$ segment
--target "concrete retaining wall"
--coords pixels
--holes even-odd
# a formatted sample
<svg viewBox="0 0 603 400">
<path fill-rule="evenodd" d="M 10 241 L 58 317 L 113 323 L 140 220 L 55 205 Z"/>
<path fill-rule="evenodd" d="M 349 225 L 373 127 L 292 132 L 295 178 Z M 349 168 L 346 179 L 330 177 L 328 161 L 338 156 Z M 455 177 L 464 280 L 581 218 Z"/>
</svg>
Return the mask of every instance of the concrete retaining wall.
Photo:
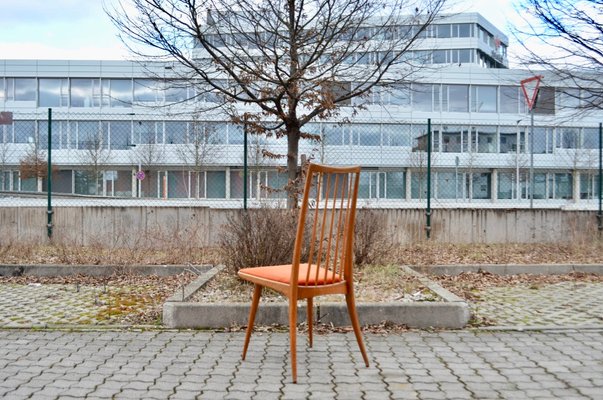
<svg viewBox="0 0 603 400">
<path fill-rule="evenodd" d="M 199 246 L 216 245 L 222 225 L 226 222 L 228 215 L 243 210 L 218 209 L 203 207 L 58 207 L 54 209 L 54 221 L 53 240 L 57 243 L 84 245 L 135 245 L 178 240 L 195 241 Z M 557 209 L 435 209 L 432 213 L 432 241 L 455 243 L 561 242 L 590 238 L 597 234 L 596 211 L 565 211 Z M 46 232 L 46 210 L 41 207 L 0 207 L 0 243 L 42 243 L 47 240 Z M 372 211 L 384 218 L 384 228 L 395 241 L 402 244 L 425 240 L 425 209 L 380 209 Z"/>
</svg>

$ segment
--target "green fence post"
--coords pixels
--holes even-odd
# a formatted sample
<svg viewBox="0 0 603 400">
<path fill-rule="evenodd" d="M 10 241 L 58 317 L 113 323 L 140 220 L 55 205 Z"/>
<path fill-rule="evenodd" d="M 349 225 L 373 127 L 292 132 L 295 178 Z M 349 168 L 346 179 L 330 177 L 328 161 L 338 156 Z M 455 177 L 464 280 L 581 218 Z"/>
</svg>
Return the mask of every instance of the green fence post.
<svg viewBox="0 0 603 400">
<path fill-rule="evenodd" d="M 598 212 L 597 216 L 598 222 L 598 228 L 600 234 L 603 230 L 603 216 L 602 203 L 603 195 L 602 197 L 603 185 L 603 123 L 599 123 L 599 163 L 598 186 Z"/>
<path fill-rule="evenodd" d="M 52 218 L 53 214 L 52 205 L 52 163 L 51 159 L 52 149 L 52 110 L 50 107 L 48 110 L 48 150 L 47 173 L 47 235 L 49 239 L 52 239 L 53 227 Z"/>
<path fill-rule="evenodd" d="M 243 125 L 244 141 L 243 167 L 243 209 L 247 211 L 248 182 L 248 141 L 247 120 L 245 116 Z"/>
<path fill-rule="evenodd" d="M 426 222 L 426 233 L 427 239 L 430 239 L 431 227 L 431 158 L 432 144 L 431 119 L 428 119 L 427 124 L 427 187 L 427 199 Z"/>
</svg>

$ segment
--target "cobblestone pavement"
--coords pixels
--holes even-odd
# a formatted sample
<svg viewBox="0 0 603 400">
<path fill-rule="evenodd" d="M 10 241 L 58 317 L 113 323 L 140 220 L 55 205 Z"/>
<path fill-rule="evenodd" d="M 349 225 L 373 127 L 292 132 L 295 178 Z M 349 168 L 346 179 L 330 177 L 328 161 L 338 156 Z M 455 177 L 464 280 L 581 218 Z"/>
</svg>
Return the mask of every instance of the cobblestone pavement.
<svg viewBox="0 0 603 400">
<path fill-rule="evenodd" d="M 120 302 L 135 305 L 139 309 L 151 308 L 151 305 L 141 302 L 142 297 L 136 294 L 141 288 L 122 287 L 106 289 L 102 286 L 96 286 L 65 284 L 31 284 L 27 285 L 9 284 L 0 284 L 0 328 L 43 327 L 55 325 L 112 325 L 127 313 L 127 310 L 118 315 L 111 315 L 107 308 Z"/>
<path fill-rule="evenodd" d="M 408 332 L 383 335 L 365 334 L 371 366 L 364 368 L 353 334 L 318 335 L 315 339 L 315 347 L 307 351 L 304 340 L 298 340 L 299 372 L 298 384 L 291 384 L 288 360 L 288 335 L 284 333 L 256 333 L 252 338 L 247 360 L 242 362 L 240 355 L 244 333 L 176 332 L 163 331 L 149 332 L 77 332 L 0 330 L 0 396 L 9 399 L 259 399 L 556 399 L 601 399 L 603 391 L 603 330 L 525 331 L 504 331 Z"/>
<path fill-rule="evenodd" d="M 567 326 L 574 327 L 583 325 L 603 327 L 603 283 L 575 282 L 563 282 L 555 284 L 539 285 L 520 285 L 509 287 L 492 287 L 480 290 L 478 294 L 481 300 L 471 303 L 472 312 L 479 317 L 484 318 L 495 325 L 512 326 Z"/>
</svg>

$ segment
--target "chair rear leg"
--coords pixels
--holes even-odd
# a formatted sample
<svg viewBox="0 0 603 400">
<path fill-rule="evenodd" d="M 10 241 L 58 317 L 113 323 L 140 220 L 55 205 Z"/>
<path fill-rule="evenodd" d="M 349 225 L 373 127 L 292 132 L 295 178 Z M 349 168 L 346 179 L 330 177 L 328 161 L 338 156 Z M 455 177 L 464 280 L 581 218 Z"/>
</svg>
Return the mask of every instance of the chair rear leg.
<svg viewBox="0 0 603 400">
<path fill-rule="evenodd" d="M 296 345 L 297 321 L 297 301 L 293 301 L 290 297 L 289 302 L 289 314 L 290 336 L 290 345 L 292 376 L 293 383 L 297 383 L 297 368 Z"/>
<path fill-rule="evenodd" d="M 313 344 L 313 298 L 308 296 L 307 301 L 307 322 L 308 326 L 309 342 L 309 347 L 312 348 Z"/>
<path fill-rule="evenodd" d="M 244 346 L 242 355 L 242 359 L 245 360 L 246 354 L 248 347 L 252 331 L 253 331 L 254 322 L 262 290 L 262 286 L 255 283 L 249 317 L 248 325 L 246 331 Z"/>
<path fill-rule="evenodd" d="M 369 366 L 369 362 L 363 341 L 360 326 L 356 309 L 355 302 L 353 294 L 346 294 L 346 300 L 348 311 L 357 342 L 359 346 L 360 350 L 366 366 L 367 367 Z"/>
</svg>

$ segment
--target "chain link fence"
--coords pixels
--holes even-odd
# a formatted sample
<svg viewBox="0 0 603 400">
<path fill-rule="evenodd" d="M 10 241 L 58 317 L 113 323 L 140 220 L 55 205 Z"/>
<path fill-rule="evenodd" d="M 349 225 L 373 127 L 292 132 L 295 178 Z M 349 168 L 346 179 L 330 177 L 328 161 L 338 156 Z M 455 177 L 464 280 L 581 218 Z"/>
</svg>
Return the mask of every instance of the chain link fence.
<svg viewBox="0 0 603 400">
<path fill-rule="evenodd" d="M 264 202 L 285 204 L 287 177 L 285 170 L 286 139 L 247 134 L 247 171 L 244 170 L 245 127 L 228 122 L 205 120 L 197 115 L 164 116 L 160 111 L 143 114 L 52 113 L 50 123 L 48 114 L 14 113 L 12 124 L 0 125 L 0 205 L 44 205 L 50 181 L 54 205 L 203 205 L 226 208 L 254 207 Z M 490 208 L 559 207 L 595 209 L 600 201 L 600 126 L 535 126 L 532 137 L 529 124 L 501 125 L 472 125 L 433 120 L 431 124 L 431 169 L 428 171 L 428 133 L 426 120 L 380 122 L 356 120 L 348 123 L 317 122 L 306 125 L 302 130 L 321 140 L 301 139 L 299 153 L 307 160 L 329 164 L 360 164 L 363 168 L 359 194 L 361 206 L 407 208 L 425 207 L 429 182 L 432 207 L 479 207 Z M 53 162 L 50 168 L 52 180 L 48 180 L 48 155 Z"/>
</svg>

